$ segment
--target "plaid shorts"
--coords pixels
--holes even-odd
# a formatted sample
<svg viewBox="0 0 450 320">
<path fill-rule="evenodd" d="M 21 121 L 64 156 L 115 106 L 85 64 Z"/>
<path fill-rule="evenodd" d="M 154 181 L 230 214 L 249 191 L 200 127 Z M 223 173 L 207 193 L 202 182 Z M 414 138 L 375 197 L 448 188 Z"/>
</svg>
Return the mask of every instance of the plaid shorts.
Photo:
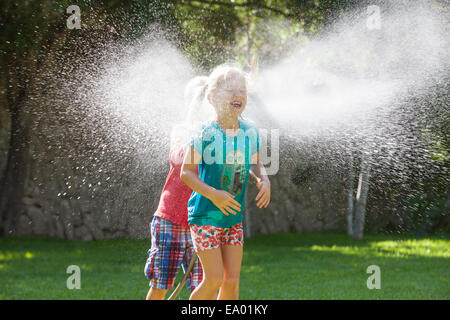
<svg viewBox="0 0 450 320">
<path fill-rule="evenodd" d="M 217 227 L 210 225 L 190 225 L 192 239 L 194 243 L 195 250 L 200 251 L 218 248 L 224 245 L 243 245 L 243 225 L 244 224 L 240 223 L 229 228 L 223 228 Z"/>
<path fill-rule="evenodd" d="M 148 253 L 149 256 L 146 263 L 144 271 L 146 276 L 150 281 L 149 286 L 159 289 L 169 289 L 173 288 L 175 279 L 181 264 L 185 272 L 194 251 L 189 229 L 175 224 L 160 217 L 154 216 L 151 225 L 151 247 Z M 198 257 L 193 268 L 188 277 L 187 282 L 187 288 L 191 291 L 200 284 L 202 277 L 202 268 Z"/>
</svg>

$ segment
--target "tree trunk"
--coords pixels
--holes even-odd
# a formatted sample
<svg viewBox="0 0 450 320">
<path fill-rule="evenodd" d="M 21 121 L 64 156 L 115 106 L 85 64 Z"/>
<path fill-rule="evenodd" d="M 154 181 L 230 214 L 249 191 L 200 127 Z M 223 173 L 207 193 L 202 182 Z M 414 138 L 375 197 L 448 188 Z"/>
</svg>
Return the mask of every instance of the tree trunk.
<svg viewBox="0 0 450 320">
<path fill-rule="evenodd" d="M 354 174 L 353 157 L 353 153 L 350 154 L 349 173 L 349 180 L 347 198 L 347 231 L 350 236 L 353 236 L 353 223 L 354 201 Z"/>
<path fill-rule="evenodd" d="M 8 158 L 5 173 L 1 182 L 0 215 L 0 233 L 5 234 L 14 233 L 15 220 L 22 207 L 22 199 L 24 195 L 28 171 L 29 163 L 28 155 L 29 151 L 29 141 L 28 137 L 29 129 L 29 120 L 30 114 L 26 112 L 25 107 L 26 95 L 24 91 L 20 93 L 16 106 L 10 106 L 11 114 L 11 126 L 10 139 L 8 151 Z"/>
<path fill-rule="evenodd" d="M 361 164 L 361 168 L 356 198 L 355 214 L 353 222 L 353 234 L 352 236 L 354 240 L 361 240 L 363 236 L 364 227 L 365 219 L 365 214 L 367 199 L 368 192 L 369 188 L 370 170 L 370 158 L 363 159 Z"/>
<path fill-rule="evenodd" d="M 41 71 L 46 69 L 50 62 L 48 58 L 51 53 L 64 45 L 64 41 L 67 34 L 65 26 L 55 22 L 49 29 L 53 31 L 48 39 L 42 42 L 47 44 L 48 49 L 39 57 L 30 49 L 22 59 L 17 59 L 15 52 L 10 52 L 5 56 L 4 63 L 6 78 L 6 106 L 9 113 L 11 124 L 6 166 L 0 182 L 0 234 L 10 234 L 16 231 L 16 221 L 24 207 L 22 203 L 30 170 L 30 148 L 31 120 L 33 116 L 34 96 L 38 90 L 36 83 Z"/>
</svg>

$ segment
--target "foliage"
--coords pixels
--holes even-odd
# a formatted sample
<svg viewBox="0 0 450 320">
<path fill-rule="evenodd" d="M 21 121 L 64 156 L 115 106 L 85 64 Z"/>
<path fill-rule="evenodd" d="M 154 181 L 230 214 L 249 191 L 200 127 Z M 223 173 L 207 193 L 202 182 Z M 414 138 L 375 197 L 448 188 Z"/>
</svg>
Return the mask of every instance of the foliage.
<svg viewBox="0 0 450 320">
<path fill-rule="evenodd" d="M 265 63 L 275 62 L 287 55 L 296 43 L 303 40 L 305 36 L 315 34 L 324 22 L 331 19 L 336 12 L 348 6 L 353 1 L 326 1 L 312 0 L 306 1 L 290 0 L 274 1 L 252 0 L 195 1 L 191 0 L 176 0 L 176 16 L 181 25 L 187 40 L 184 48 L 193 62 L 201 68 L 208 69 L 217 64 L 228 60 L 238 61 L 243 67 L 247 67 L 252 57 L 257 56 Z"/>
<path fill-rule="evenodd" d="M 191 62 L 203 72 L 222 62 L 234 60 L 247 69 L 251 57 L 256 56 L 266 65 L 277 62 L 289 55 L 293 48 L 327 27 L 346 10 L 366 6 L 369 1 L 345 0 L 211 0 L 103 0 L 59 1 L 5 0 L 0 3 L 0 90 L 3 94 L 0 98 L 0 109 L 11 118 L 3 122 L 9 129 L 8 135 L 21 138 L 16 146 L 7 140 L 9 155 L 18 150 L 23 150 L 24 157 L 11 157 L 10 166 L 14 168 L 13 162 L 23 172 L 29 172 L 28 163 L 20 162 L 29 155 L 27 144 L 30 122 L 25 121 L 33 98 L 30 94 L 51 57 L 59 40 L 59 49 L 68 51 L 77 49 L 78 59 L 92 53 L 84 47 L 71 46 L 71 40 L 92 37 L 90 44 L 98 40 L 94 35 L 113 34 L 114 41 L 137 39 L 146 34 L 149 28 L 160 28 L 170 40 L 190 58 Z M 448 91 L 434 98 L 433 108 L 426 107 L 427 117 L 419 116 L 425 120 L 419 124 L 417 134 L 428 149 L 429 168 L 415 168 L 406 184 L 379 183 L 383 204 L 390 209 L 397 209 L 406 211 L 404 230 L 421 233 L 448 230 L 449 164 L 450 138 L 448 96 Z M 67 29 L 66 22 L 68 15 L 66 8 L 73 4 L 79 5 L 82 13 L 82 32 Z M 317 173 L 317 165 L 305 168 L 297 167 L 291 176 L 294 184 L 301 185 L 312 181 Z M 6 172 L 0 172 L 0 195 L 8 201 L 14 195 L 20 203 L 23 196 L 18 188 L 6 192 Z M 10 170 L 9 182 L 17 180 L 19 184 L 25 184 L 25 178 Z M 384 175 L 379 181 L 390 181 Z M 392 207 L 386 203 L 386 199 L 391 199 Z M 441 0 L 442 8 L 446 8 L 445 1 Z M 335 53 L 330 53 L 331 60 Z M 13 189 L 11 182 L 8 187 Z"/>
</svg>

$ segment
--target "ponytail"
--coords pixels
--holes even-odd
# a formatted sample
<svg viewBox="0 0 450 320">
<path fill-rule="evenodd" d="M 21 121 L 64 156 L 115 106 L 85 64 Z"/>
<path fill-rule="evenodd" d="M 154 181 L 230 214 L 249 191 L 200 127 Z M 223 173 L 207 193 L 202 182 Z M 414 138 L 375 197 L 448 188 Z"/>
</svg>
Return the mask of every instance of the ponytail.
<svg viewBox="0 0 450 320">
<path fill-rule="evenodd" d="M 201 107 L 206 94 L 207 84 L 208 77 L 204 76 L 197 76 L 189 81 L 185 88 L 184 97 L 185 108 L 187 109 L 187 113 L 185 119 L 188 123 L 191 127 L 196 122 L 202 121 L 204 117 Z"/>
<path fill-rule="evenodd" d="M 204 76 L 197 76 L 189 81 L 185 88 L 184 95 L 184 104 L 185 112 L 183 121 L 174 127 L 171 134 L 171 145 L 175 146 L 179 145 L 183 145 L 188 142 L 189 137 L 193 134 L 200 123 L 206 120 L 212 111 L 210 108 L 205 108 L 203 103 L 208 85 L 207 84 L 208 77 Z"/>
</svg>

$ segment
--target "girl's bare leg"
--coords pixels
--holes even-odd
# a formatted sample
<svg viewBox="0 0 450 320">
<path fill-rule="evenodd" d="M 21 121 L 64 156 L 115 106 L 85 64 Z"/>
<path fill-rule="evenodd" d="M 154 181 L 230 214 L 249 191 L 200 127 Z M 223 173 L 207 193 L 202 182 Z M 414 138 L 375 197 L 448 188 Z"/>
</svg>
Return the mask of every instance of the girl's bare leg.
<svg viewBox="0 0 450 320">
<path fill-rule="evenodd" d="M 242 260 L 243 252 L 243 246 L 239 245 L 223 245 L 221 249 L 224 271 L 224 275 L 218 298 L 220 300 L 237 300 L 239 296 L 239 286 L 240 272 Z"/>
<path fill-rule="evenodd" d="M 223 270 L 221 249 L 219 248 L 208 250 L 198 251 L 198 256 L 200 259 L 203 269 L 203 280 L 191 294 L 190 300 L 211 300 L 216 299 L 217 291 L 221 286 L 224 274 Z"/>
</svg>

